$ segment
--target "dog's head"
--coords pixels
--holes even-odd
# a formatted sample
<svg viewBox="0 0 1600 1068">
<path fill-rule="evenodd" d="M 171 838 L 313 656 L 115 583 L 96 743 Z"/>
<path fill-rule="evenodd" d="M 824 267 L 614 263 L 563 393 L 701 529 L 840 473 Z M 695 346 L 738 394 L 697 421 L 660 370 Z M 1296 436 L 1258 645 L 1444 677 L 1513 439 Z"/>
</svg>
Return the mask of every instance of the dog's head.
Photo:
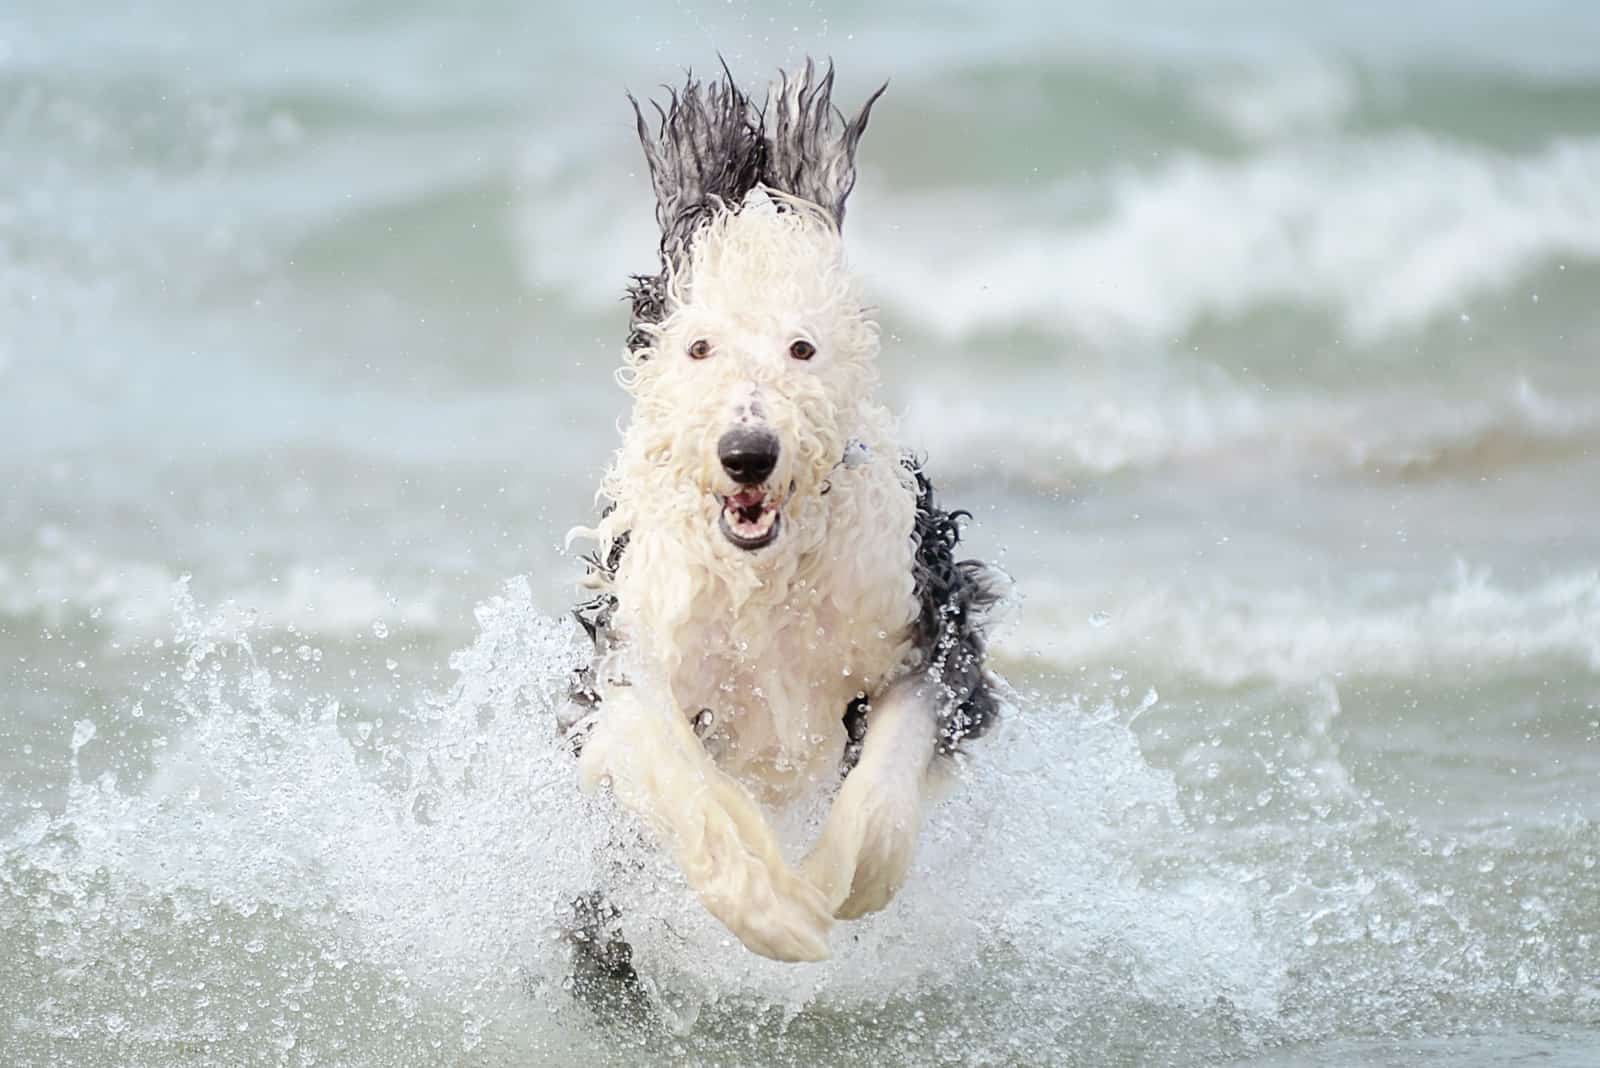
<svg viewBox="0 0 1600 1068">
<path fill-rule="evenodd" d="M 823 211 L 806 202 L 764 197 L 760 190 L 740 210 L 724 209 L 710 217 L 696 238 L 685 271 L 670 280 L 669 315 L 647 328 L 652 345 L 633 354 L 626 378 L 635 397 L 634 430 L 651 438 L 659 478 L 673 483 L 683 505 L 698 497 L 695 506 L 732 546 L 749 551 L 762 549 L 783 537 L 784 508 L 792 499 L 820 495 L 856 428 L 859 409 L 875 385 L 876 326 L 865 316 L 843 264 L 838 233 Z"/>
<path fill-rule="evenodd" d="M 775 83 L 766 108 L 758 111 L 729 79 L 706 86 L 690 81 L 671 101 L 654 133 L 638 118 L 662 227 L 661 272 L 635 279 L 628 363 L 621 378 L 636 399 L 630 435 L 649 461 L 655 481 L 677 516 L 699 519 L 736 550 L 753 553 L 783 542 L 793 503 L 819 498 L 849 445 L 875 381 L 876 328 L 866 314 L 845 265 L 840 234 L 846 199 L 854 182 L 854 151 L 876 95 L 847 123 L 831 103 L 832 70 L 819 79 L 809 61 L 802 73 Z"/>
</svg>

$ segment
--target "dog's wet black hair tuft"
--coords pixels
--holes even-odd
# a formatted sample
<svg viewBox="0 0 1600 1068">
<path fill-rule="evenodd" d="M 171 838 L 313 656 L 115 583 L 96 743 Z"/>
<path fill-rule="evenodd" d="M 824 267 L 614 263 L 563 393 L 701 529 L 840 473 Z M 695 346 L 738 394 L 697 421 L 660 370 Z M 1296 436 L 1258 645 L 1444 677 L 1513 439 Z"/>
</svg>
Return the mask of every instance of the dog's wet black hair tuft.
<svg viewBox="0 0 1600 1068">
<path fill-rule="evenodd" d="M 869 97 L 853 118 L 849 119 L 831 101 L 835 72 L 831 62 L 819 79 L 813 60 L 808 57 L 802 70 L 795 75 L 783 74 L 769 96 L 766 123 L 766 150 L 762 181 L 768 186 L 819 205 L 831 215 L 836 227 L 842 227 L 846 200 L 855 185 L 855 152 L 874 105 L 887 88 L 887 81 Z"/>
<path fill-rule="evenodd" d="M 664 261 L 682 262 L 693 235 L 705 217 L 720 204 L 737 205 L 762 177 L 766 148 L 759 113 L 725 68 L 723 79 L 699 83 L 690 74 L 681 90 L 668 89 L 668 107 L 652 102 L 660 122 L 652 132 L 636 99 L 629 95 L 656 196 L 656 217 L 662 233 L 660 249 Z"/>
<path fill-rule="evenodd" d="M 636 99 L 629 94 L 656 198 L 656 218 L 661 231 L 659 274 L 635 276 L 628 292 L 632 310 L 628 347 L 634 352 L 648 348 L 652 340 L 641 324 L 658 323 L 665 317 L 668 271 L 684 266 L 694 233 L 720 205 L 738 205 L 761 178 L 766 148 L 759 114 L 746 94 L 737 87 L 724 64 L 723 78 L 701 83 L 688 74 L 681 89 L 668 88 L 669 101 L 666 107 L 651 101 L 659 120 L 653 131 Z"/>
<path fill-rule="evenodd" d="M 627 294 L 632 310 L 627 346 L 635 353 L 649 349 L 653 340 L 646 326 L 661 322 L 667 314 L 668 273 L 685 266 L 696 231 L 720 207 L 735 210 L 757 184 L 816 203 L 841 226 L 845 202 L 855 182 L 855 151 L 874 104 L 888 86 L 881 86 L 850 120 L 830 100 L 835 75 L 831 63 L 821 77 L 809 57 L 800 73 L 779 75 L 763 111 L 738 87 L 724 63 L 722 78 L 703 83 L 688 75 L 681 89 L 668 88 L 668 105 L 651 102 L 658 119 L 653 130 L 637 100 L 629 95 L 656 198 L 656 217 L 661 231 L 658 274 L 633 276 Z"/>
<path fill-rule="evenodd" d="M 913 642 L 922 659 L 921 670 L 930 673 L 944 691 L 938 730 L 941 751 L 952 752 L 963 740 L 977 738 L 987 731 L 998 715 L 998 703 L 986 670 L 984 625 L 990 610 L 1003 598 L 1003 587 L 995 572 L 980 560 L 955 560 L 955 549 L 960 540 L 960 522 L 971 513 L 941 510 L 936 501 L 933 488 L 917 457 L 908 455 L 902 460 L 917 482 L 917 501 L 914 530 L 916 549 L 913 564 L 914 588 L 920 611 L 913 625 Z"/>
</svg>

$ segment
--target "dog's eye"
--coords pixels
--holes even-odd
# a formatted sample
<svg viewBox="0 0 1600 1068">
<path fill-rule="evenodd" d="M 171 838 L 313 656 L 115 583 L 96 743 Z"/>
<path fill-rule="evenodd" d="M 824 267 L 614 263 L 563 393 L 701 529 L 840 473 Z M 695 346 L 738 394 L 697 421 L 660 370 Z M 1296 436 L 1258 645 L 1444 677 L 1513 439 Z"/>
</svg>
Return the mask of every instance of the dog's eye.
<svg viewBox="0 0 1600 1068">
<path fill-rule="evenodd" d="M 712 352 L 712 347 L 708 340 L 702 338 L 694 341 L 689 347 L 687 351 L 691 359 L 701 360 L 707 358 Z"/>
<path fill-rule="evenodd" d="M 789 349 L 789 353 L 792 358 L 803 361 L 811 359 L 816 353 L 815 345 L 804 339 L 798 339 L 793 342 Z"/>
</svg>

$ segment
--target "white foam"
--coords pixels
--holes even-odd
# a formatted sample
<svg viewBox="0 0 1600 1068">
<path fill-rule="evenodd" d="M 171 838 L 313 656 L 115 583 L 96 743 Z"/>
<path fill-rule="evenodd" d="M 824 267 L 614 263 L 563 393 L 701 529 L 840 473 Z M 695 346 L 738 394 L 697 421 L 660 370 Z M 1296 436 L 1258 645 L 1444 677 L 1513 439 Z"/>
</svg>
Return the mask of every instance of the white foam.
<svg viewBox="0 0 1600 1068">
<path fill-rule="evenodd" d="M 350 570 L 294 565 L 280 578 L 267 586 L 235 595 L 232 600 L 243 608 L 256 612 L 261 622 L 270 626 L 292 626 L 304 633 L 346 638 L 371 626 L 376 621 L 398 622 L 409 628 L 434 629 L 440 624 L 437 589 L 425 589 L 403 597 L 385 592 L 372 576 Z"/>
<path fill-rule="evenodd" d="M 42 615 L 54 625 L 75 615 L 88 615 L 128 637 L 157 637 L 170 628 L 174 588 L 187 585 L 189 578 L 160 563 L 100 553 L 78 536 L 48 524 L 37 531 L 33 549 L 12 562 L 0 559 L 0 614 L 12 616 Z M 438 590 L 425 588 L 401 596 L 383 591 L 374 577 L 345 568 L 301 563 L 288 568 L 283 575 L 233 590 L 210 615 L 206 629 L 218 635 L 232 633 L 248 619 L 269 627 L 291 628 L 308 637 L 349 638 L 368 629 L 377 619 L 417 629 L 433 629 L 439 625 Z"/>
<path fill-rule="evenodd" d="M 1569 138 L 1527 155 L 1514 155 L 1409 133 L 1356 140 L 1336 139 L 1273 145 L 1238 161 L 1183 153 L 1149 166 L 1127 166 L 1087 193 L 1104 195 L 1104 208 L 1086 217 L 1059 218 L 1059 204 L 1082 202 L 1085 189 L 1056 186 L 1021 202 L 986 191 L 898 198 L 852 216 L 854 247 L 876 293 L 884 294 L 895 314 L 951 338 L 1022 325 L 1105 344 L 1172 339 L 1207 317 L 1229 318 L 1266 305 L 1291 305 L 1334 314 L 1356 342 L 1368 343 L 1461 311 L 1554 258 L 1600 259 L 1600 138 Z"/>
<path fill-rule="evenodd" d="M 1585 570 L 1558 575 L 1520 589 L 1496 582 L 1488 572 L 1459 565 L 1451 580 L 1429 593 L 1398 591 L 1379 581 L 1363 591 L 1350 579 L 1337 598 L 1319 590 L 1288 588 L 1266 590 L 1223 577 L 1194 585 L 1160 585 L 1134 577 L 1114 589 L 1051 590 L 1048 577 L 1040 576 L 1024 609 L 1027 619 L 1019 631 L 1031 649 L 1061 665 L 1154 665 L 1164 674 L 1226 687 L 1265 682 L 1303 687 L 1330 678 L 1358 676 L 1403 679 L 1461 677 L 1472 672 L 1515 671 L 1541 661 L 1561 661 L 1600 674 L 1600 572 Z M 1104 613 L 1089 623 L 1087 605 Z M 1083 609 L 1081 617 L 1066 614 L 1072 605 Z"/>
<path fill-rule="evenodd" d="M 1056 392 L 1044 396 L 1022 384 L 922 375 L 905 389 L 907 441 L 927 453 L 945 477 L 997 477 L 1047 491 L 1070 486 L 1082 478 L 1178 466 L 1204 465 L 1206 478 L 1329 472 L 1414 480 L 1465 475 L 1580 453 L 1600 436 L 1600 405 L 1582 396 L 1564 396 L 1524 378 L 1501 382 L 1478 380 L 1467 395 L 1436 388 L 1389 387 L 1349 396 L 1292 392 L 1234 383 L 1221 373 L 1197 374 L 1175 368 L 1125 366 L 1113 374 L 1076 367 L 1059 372 Z"/>
<path fill-rule="evenodd" d="M 1199 109 L 1220 119 L 1242 138 L 1261 141 L 1334 129 L 1347 117 L 1358 101 L 1358 87 L 1349 69 L 1320 56 L 1278 56 L 1270 64 L 1223 72 L 1207 71 L 1208 77 L 1198 80 L 1192 94 Z"/>
<path fill-rule="evenodd" d="M 53 525 L 44 525 L 36 530 L 34 551 L 13 561 L 0 560 L 0 614 L 17 617 L 39 614 L 54 624 L 75 613 L 98 617 L 105 613 L 110 623 L 131 632 L 150 632 L 167 627 L 171 614 L 171 587 L 177 576 L 161 566 L 140 561 L 108 559 Z"/>
<path fill-rule="evenodd" d="M 656 273 L 659 235 L 653 216 L 653 193 L 631 134 L 598 140 L 592 129 L 567 126 L 551 131 L 523 152 L 520 182 L 523 193 L 516 219 L 522 268 L 530 286 L 560 291 L 591 310 L 611 309 L 620 323 L 624 321 L 619 302 L 629 275 Z M 603 128 L 609 136 L 620 133 L 615 127 Z M 622 330 L 617 331 L 620 352 Z"/>
<path fill-rule="evenodd" d="M 1165 373 L 1140 374 L 1126 370 L 1119 376 L 1062 372 L 1052 394 L 1031 393 L 1024 387 L 995 390 L 993 382 L 982 384 L 922 377 L 903 390 L 907 404 L 903 427 L 909 445 L 927 452 L 934 467 L 947 478 L 992 475 L 1045 490 L 1070 486 L 1078 477 L 1152 468 L 1242 448 L 1260 442 L 1283 421 L 1281 406 L 1261 394 L 1220 381 L 1184 381 Z"/>
</svg>

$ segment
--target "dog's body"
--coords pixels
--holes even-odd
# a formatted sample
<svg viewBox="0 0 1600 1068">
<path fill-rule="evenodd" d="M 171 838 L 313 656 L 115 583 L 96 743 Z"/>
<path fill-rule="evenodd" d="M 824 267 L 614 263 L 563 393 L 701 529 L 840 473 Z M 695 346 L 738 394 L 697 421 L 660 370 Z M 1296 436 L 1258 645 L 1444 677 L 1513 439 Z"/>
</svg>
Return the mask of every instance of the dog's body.
<svg viewBox="0 0 1600 1068">
<path fill-rule="evenodd" d="M 897 446 L 891 415 L 875 402 L 877 334 L 844 267 L 839 228 L 854 175 L 854 151 L 873 101 L 848 123 L 830 104 L 831 72 L 819 80 L 809 62 L 801 75 L 782 79 L 761 112 L 728 80 L 675 93 L 654 135 L 639 117 L 662 225 L 661 272 L 635 279 L 628 360 L 619 378 L 634 397 L 633 417 L 600 492 L 611 503 L 591 535 L 599 542 L 587 581 L 594 594 L 577 612 L 597 645 L 595 661 L 579 687 L 585 705 L 579 773 L 588 788 L 603 783 L 666 838 L 689 883 L 709 909 L 753 951 L 782 960 L 821 960 L 832 919 L 856 917 L 886 905 L 910 868 L 931 763 L 990 724 L 996 707 L 983 664 L 982 620 L 997 594 L 993 573 L 977 562 L 953 560 L 959 515 L 938 510 L 925 475 Z M 785 805 L 838 777 L 848 771 L 813 849 L 796 870 L 781 853 L 760 805 Z"/>
</svg>

